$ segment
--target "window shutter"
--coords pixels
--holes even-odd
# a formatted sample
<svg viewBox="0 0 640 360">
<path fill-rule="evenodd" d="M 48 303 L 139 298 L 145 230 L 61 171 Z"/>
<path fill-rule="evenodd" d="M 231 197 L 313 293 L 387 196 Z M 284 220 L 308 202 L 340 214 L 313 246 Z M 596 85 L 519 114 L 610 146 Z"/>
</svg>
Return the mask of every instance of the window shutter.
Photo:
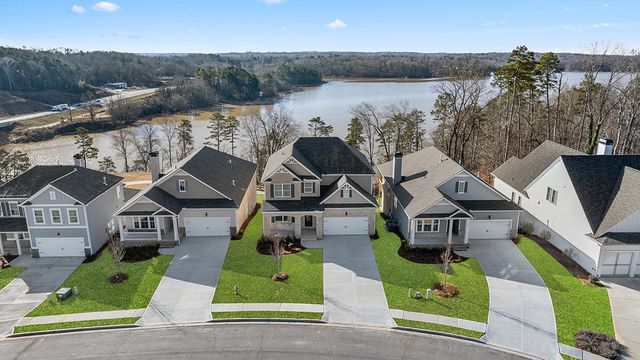
<svg viewBox="0 0 640 360">
<path fill-rule="evenodd" d="M 291 192 L 291 198 L 294 198 L 295 196 L 295 184 L 290 184 L 290 190 L 291 188 L 290 194 Z"/>
<path fill-rule="evenodd" d="M 353 197 L 352 196 L 352 190 L 349 190 L 349 198 Z"/>
<path fill-rule="evenodd" d="M 468 182 L 464 182 L 464 193 L 467 193 L 468 187 Z"/>
<path fill-rule="evenodd" d="M 314 194 L 316 190 L 315 189 L 315 182 L 312 182 L 312 191 Z"/>
<path fill-rule="evenodd" d="M 456 181 L 454 184 L 454 193 L 458 193 L 458 183 L 460 183 Z"/>
<path fill-rule="evenodd" d="M 270 190 L 269 191 L 269 196 L 267 197 L 272 198 L 274 197 L 274 186 L 275 185 L 271 184 L 269 186 Z"/>
<path fill-rule="evenodd" d="M 271 218 L 271 223 L 275 223 L 275 218 L 273 215 Z"/>
<path fill-rule="evenodd" d="M 295 217 L 293 216 L 291 216 L 291 222 L 294 223 L 295 223 Z"/>
</svg>

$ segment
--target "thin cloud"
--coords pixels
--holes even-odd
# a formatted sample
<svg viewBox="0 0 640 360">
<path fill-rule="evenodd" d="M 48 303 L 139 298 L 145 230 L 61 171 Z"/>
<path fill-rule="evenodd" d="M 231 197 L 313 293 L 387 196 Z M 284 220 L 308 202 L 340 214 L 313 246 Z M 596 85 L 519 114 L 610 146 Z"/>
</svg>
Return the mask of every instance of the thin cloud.
<svg viewBox="0 0 640 360">
<path fill-rule="evenodd" d="M 327 24 L 326 27 L 330 28 L 330 29 L 334 30 L 347 27 L 347 24 L 343 21 L 340 19 L 336 18 L 335 20 Z"/>
<path fill-rule="evenodd" d="M 104 12 L 115 12 L 119 10 L 120 6 L 114 3 L 113 3 L 106 1 L 100 1 L 93 5 L 92 9 L 95 11 Z"/>
<path fill-rule="evenodd" d="M 260 0 L 260 2 L 261 2 L 268 5 L 273 5 L 282 3 L 286 1 L 287 0 Z"/>
<path fill-rule="evenodd" d="M 483 24 L 484 26 L 489 27 L 499 25 L 503 25 L 507 23 L 507 20 L 503 19 L 502 20 L 494 21 L 488 21 Z"/>
<path fill-rule="evenodd" d="M 71 12 L 78 14 L 84 14 L 86 11 L 87 10 L 83 7 L 79 5 L 74 4 L 70 9 Z"/>
</svg>

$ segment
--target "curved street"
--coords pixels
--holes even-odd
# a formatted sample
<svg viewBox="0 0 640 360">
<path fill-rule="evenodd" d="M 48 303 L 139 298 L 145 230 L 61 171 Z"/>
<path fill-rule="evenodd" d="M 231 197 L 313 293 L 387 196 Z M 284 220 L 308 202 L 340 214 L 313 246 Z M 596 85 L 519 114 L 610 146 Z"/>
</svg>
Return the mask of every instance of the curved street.
<svg viewBox="0 0 640 360">
<path fill-rule="evenodd" d="M 81 332 L 7 339 L 0 341 L 0 351 L 3 359 L 130 359 L 171 359 L 184 358 L 195 359 L 214 358 L 237 359 L 440 359 L 532 359 L 525 356 L 502 350 L 480 343 L 443 336 L 394 330 L 375 329 L 319 324 L 265 323 L 227 323 L 222 325 L 208 324 L 181 327 L 141 328 Z"/>
</svg>

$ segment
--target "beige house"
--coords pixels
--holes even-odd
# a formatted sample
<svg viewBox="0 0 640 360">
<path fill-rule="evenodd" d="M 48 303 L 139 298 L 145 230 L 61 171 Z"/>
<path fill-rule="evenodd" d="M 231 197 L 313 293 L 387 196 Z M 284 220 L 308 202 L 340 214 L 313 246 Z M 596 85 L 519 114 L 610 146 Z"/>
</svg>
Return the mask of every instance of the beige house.
<svg viewBox="0 0 640 360">
<path fill-rule="evenodd" d="M 204 146 L 180 162 L 166 175 L 159 174 L 159 161 L 157 152 L 150 154 L 153 184 L 132 198 L 115 214 L 122 241 L 126 245 L 136 245 L 160 243 L 165 246 L 177 245 L 184 237 L 207 236 L 234 236 L 254 209 L 256 204 L 256 164 L 206 146 Z"/>
<path fill-rule="evenodd" d="M 265 235 L 270 236 L 277 234 L 305 239 L 320 239 L 325 235 L 373 235 L 375 231 L 376 210 L 377 206 L 376 199 L 372 194 L 375 171 L 361 153 L 337 137 L 301 137 L 273 154 L 268 160 L 262 179 L 265 189 L 265 201 L 263 207 L 263 231 Z"/>
</svg>

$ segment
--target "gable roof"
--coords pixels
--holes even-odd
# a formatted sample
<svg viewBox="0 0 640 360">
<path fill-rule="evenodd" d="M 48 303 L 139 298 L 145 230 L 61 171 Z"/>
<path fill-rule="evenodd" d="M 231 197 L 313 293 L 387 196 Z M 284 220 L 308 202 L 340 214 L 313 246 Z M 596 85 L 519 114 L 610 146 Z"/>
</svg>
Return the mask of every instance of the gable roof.
<svg viewBox="0 0 640 360">
<path fill-rule="evenodd" d="M 27 198 L 31 197 L 50 184 L 61 191 L 84 204 L 86 204 L 123 180 L 121 177 L 106 173 L 82 167 L 58 165 L 59 166 L 51 166 L 37 165 L 8 182 L 0 186 L 0 198 Z"/>
<path fill-rule="evenodd" d="M 297 160 L 300 164 L 319 177 L 324 174 L 375 174 L 374 170 L 362 153 L 351 146 L 338 137 L 300 137 L 293 142 L 288 144 L 270 156 L 264 170 L 264 176 L 268 176 L 270 174 L 285 161 L 291 157 Z M 267 180 L 263 177 L 263 181 Z"/>
<path fill-rule="evenodd" d="M 593 233 L 597 236 L 601 235 L 618 222 L 640 207 L 639 197 L 640 187 L 640 176 L 636 170 L 640 170 L 640 155 L 583 155 L 581 156 L 562 156 L 561 159 L 565 166 Z"/>
<path fill-rule="evenodd" d="M 367 201 L 377 207 L 377 199 L 371 194 L 367 190 L 363 189 L 360 185 L 347 176 L 345 174 L 335 181 L 324 190 L 324 194 L 320 203 L 323 203 L 327 200 L 341 188 L 347 183 L 353 189 L 357 192 Z"/>
<path fill-rule="evenodd" d="M 584 155 L 584 153 L 554 142 L 549 140 L 546 140 L 527 155 L 521 159 L 514 156 L 510 158 L 492 172 L 493 175 L 506 183 L 513 188 L 524 194 L 527 186 L 546 169 L 559 157 L 563 155 Z"/>
</svg>

